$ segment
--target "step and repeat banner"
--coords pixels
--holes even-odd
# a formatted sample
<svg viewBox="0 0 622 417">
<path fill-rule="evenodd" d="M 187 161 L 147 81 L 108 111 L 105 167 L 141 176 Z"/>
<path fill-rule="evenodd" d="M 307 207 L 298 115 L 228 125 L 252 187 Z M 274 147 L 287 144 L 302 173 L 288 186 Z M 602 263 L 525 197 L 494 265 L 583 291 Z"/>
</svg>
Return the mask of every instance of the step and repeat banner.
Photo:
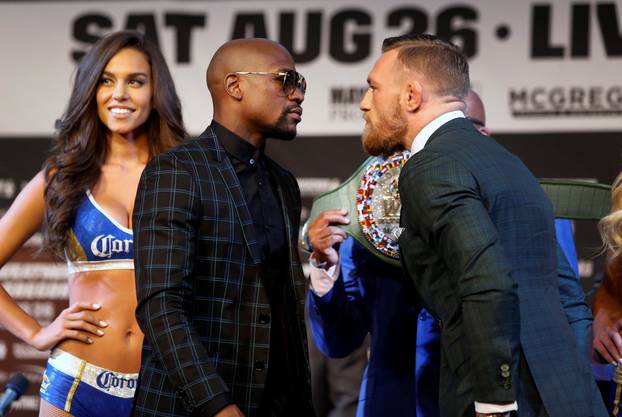
<svg viewBox="0 0 622 417">
<path fill-rule="evenodd" d="M 488 125 L 498 141 L 522 158 L 536 176 L 590 179 L 609 183 L 622 168 L 622 65 L 622 1 L 598 1 L 400 0 L 224 1 L 0 1 L 0 93 L 0 214 L 5 211 L 25 183 L 39 170 L 49 148 L 55 119 L 65 110 L 77 61 L 95 41 L 109 32 L 128 28 L 143 31 L 159 44 L 172 71 L 183 107 L 186 126 L 191 134 L 201 133 L 212 117 L 211 103 L 205 83 L 205 71 L 214 51 L 227 40 L 243 37 L 266 37 L 283 43 L 290 51 L 309 84 L 297 141 L 269 143 L 268 153 L 293 172 L 301 183 L 305 218 L 314 196 L 338 186 L 364 159 L 359 137 L 363 124 L 358 104 L 366 89 L 366 76 L 378 57 L 384 37 L 425 32 L 440 34 L 460 46 L 470 60 L 472 85 L 486 104 Z M 52 320 L 67 304 L 66 267 L 46 257 L 38 234 L 0 270 L 0 282 L 22 307 L 43 324 Z M 0 388 L 14 371 L 23 373 L 32 383 L 29 392 L 18 404 L 14 416 L 36 416 L 38 408 L 37 392 L 47 353 L 35 351 L 0 328 Z M 602 258 L 594 222 L 576 222 L 576 237 L 582 283 L 589 297 L 602 276 Z"/>
<path fill-rule="evenodd" d="M 415 32 L 430 32 L 445 36 L 461 47 L 470 60 L 473 84 L 488 107 L 491 128 L 498 132 L 515 132 L 620 130 L 622 110 L 622 81 L 618 75 L 622 48 L 620 2 L 524 1 L 473 0 L 469 1 L 428 0 L 422 1 L 255 1 L 69 2 L 0 2 L 1 28 L 0 56 L 5 57 L 0 86 L 5 100 L 0 101 L 0 126 L 3 134 L 28 135 L 50 134 L 54 121 L 66 104 L 70 79 L 76 61 L 92 43 L 108 32 L 127 28 L 145 31 L 160 44 L 171 67 L 184 107 L 187 126 L 191 132 L 201 132 L 211 113 L 211 106 L 204 80 L 206 68 L 215 49 L 229 39 L 241 37 L 266 37 L 279 41 L 291 50 L 300 70 L 309 80 L 304 119 L 299 132 L 303 135 L 357 135 L 362 125 L 358 103 L 366 87 L 366 75 L 379 55 L 384 37 Z"/>
</svg>

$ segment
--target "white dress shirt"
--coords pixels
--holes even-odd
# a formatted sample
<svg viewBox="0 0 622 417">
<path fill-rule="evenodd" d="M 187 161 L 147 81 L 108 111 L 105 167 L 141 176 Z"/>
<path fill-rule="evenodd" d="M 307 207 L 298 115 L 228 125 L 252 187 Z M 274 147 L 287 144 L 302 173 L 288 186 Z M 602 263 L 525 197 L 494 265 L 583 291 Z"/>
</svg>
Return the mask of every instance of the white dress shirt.
<svg viewBox="0 0 622 417">
<path fill-rule="evenodd" d="M 415 137 L 411 145 L 411 156 L 423 149 L 434 132 L 440 128 L 441 126 L 454 119 L 459 118 L 464 118 L 465 116 L 463 112 L 459 110 L 442 114 L 427 124 Z"/>
</svg>

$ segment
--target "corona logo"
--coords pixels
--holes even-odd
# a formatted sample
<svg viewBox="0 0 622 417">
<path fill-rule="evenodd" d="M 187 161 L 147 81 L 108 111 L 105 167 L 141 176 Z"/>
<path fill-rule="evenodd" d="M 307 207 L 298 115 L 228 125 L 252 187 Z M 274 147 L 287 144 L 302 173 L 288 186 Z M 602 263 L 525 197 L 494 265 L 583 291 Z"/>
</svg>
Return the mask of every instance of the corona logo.
<svg viewBox="0 0 622 417">
<path fill-rule="evenodd" d="M 111 258 L 113 254 L 120 253 L 130 253 L 130 246 L 134 241 L 131 239 L 118 239 L 109 233 L 108 235 L 99 235 L 91 242 L 91 251 L 95 256 L 103 258 Z"/>
<path fill-rule="evenodd" d="M 120 377 L 109 371 L 104 371 L 97 376 L 97 385 L 101 388 L 107 390 L 111 388 L 125 388 L 134 389 L 136 386 L 136 379 L 131 379 Z"/>
</svg>

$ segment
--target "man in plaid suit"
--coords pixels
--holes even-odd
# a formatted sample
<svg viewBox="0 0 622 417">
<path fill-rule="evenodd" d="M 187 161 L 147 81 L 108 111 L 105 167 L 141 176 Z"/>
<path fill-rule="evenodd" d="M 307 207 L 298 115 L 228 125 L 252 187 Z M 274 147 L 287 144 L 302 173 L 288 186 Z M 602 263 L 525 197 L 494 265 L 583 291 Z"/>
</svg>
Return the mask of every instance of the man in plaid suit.
<svg viewBox="0 0 622 417">
<path fill-rule="evenodd" d="M 300 212 L 300 195 L 295 178 L 263 153 L 266 138 L 293 139 L 301 118 L 306 82 L 296 70 L 291 55 L 280 44 L 264 39 L 246 39 L 227 42 L 214 55 L 207 71 L 207 81 L 214 105 L 214 121 L 197 139 L 158 155 L 146 168 L 140 182 L 134 218 L 136 275 L 138 300 L 137 317 L 145 336 L 142 363 L 134 410 L 135 416 L 313 417 L 303 314 L 305 281 L 299 261 L 297 247 Z"/>
<path fill-rule="evenodd" d="M 426 309 L 437 318 L 441 332 L 440 414 L 444 417 L 473 416 L 533 416 L 568 417 L 607 416 L 587 364 L 577 350 L 573 334 L 560 302 L 556 269 L 556 245 L 552 205 L 537 181 L 520 161 L 493 140 L 480 134 L 464 116 L 464 98 L 469 88 L 468 62 L 456 47 L 430 35 L 385 39 L 383 53 L 368 76 L 369 89 L 360 104 L 366 123 L 362 145 L 370 154 L 389 153 L 397 149 L 410 149 L 413 154 L 402 170 L 399 181 L 402 204 L 401 222 L 404 229 L 399 239 L 402 265 L 407 276 L 411 278 Z"/>
</svg>

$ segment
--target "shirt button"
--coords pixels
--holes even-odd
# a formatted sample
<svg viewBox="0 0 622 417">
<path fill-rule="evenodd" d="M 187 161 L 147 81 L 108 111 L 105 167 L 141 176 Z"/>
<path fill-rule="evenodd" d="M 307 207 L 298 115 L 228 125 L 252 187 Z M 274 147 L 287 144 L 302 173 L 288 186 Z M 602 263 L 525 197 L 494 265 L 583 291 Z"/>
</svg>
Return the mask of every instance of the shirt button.
<svg viewBox="0 0 622 417">
<path fill-rule="evenodd" d="M 263 372 L 265 369 L 265 363 L 261 361 L 257 361 L 254 363 L 254 367 L 255 371 L 259 372 Z"/>
<path fill-rule="evenodd" d="M 249 161 L 249 162 L 250 165 L 254 165 L 255 163 L 255 161 L 252 157 Z"/>
</svg>

